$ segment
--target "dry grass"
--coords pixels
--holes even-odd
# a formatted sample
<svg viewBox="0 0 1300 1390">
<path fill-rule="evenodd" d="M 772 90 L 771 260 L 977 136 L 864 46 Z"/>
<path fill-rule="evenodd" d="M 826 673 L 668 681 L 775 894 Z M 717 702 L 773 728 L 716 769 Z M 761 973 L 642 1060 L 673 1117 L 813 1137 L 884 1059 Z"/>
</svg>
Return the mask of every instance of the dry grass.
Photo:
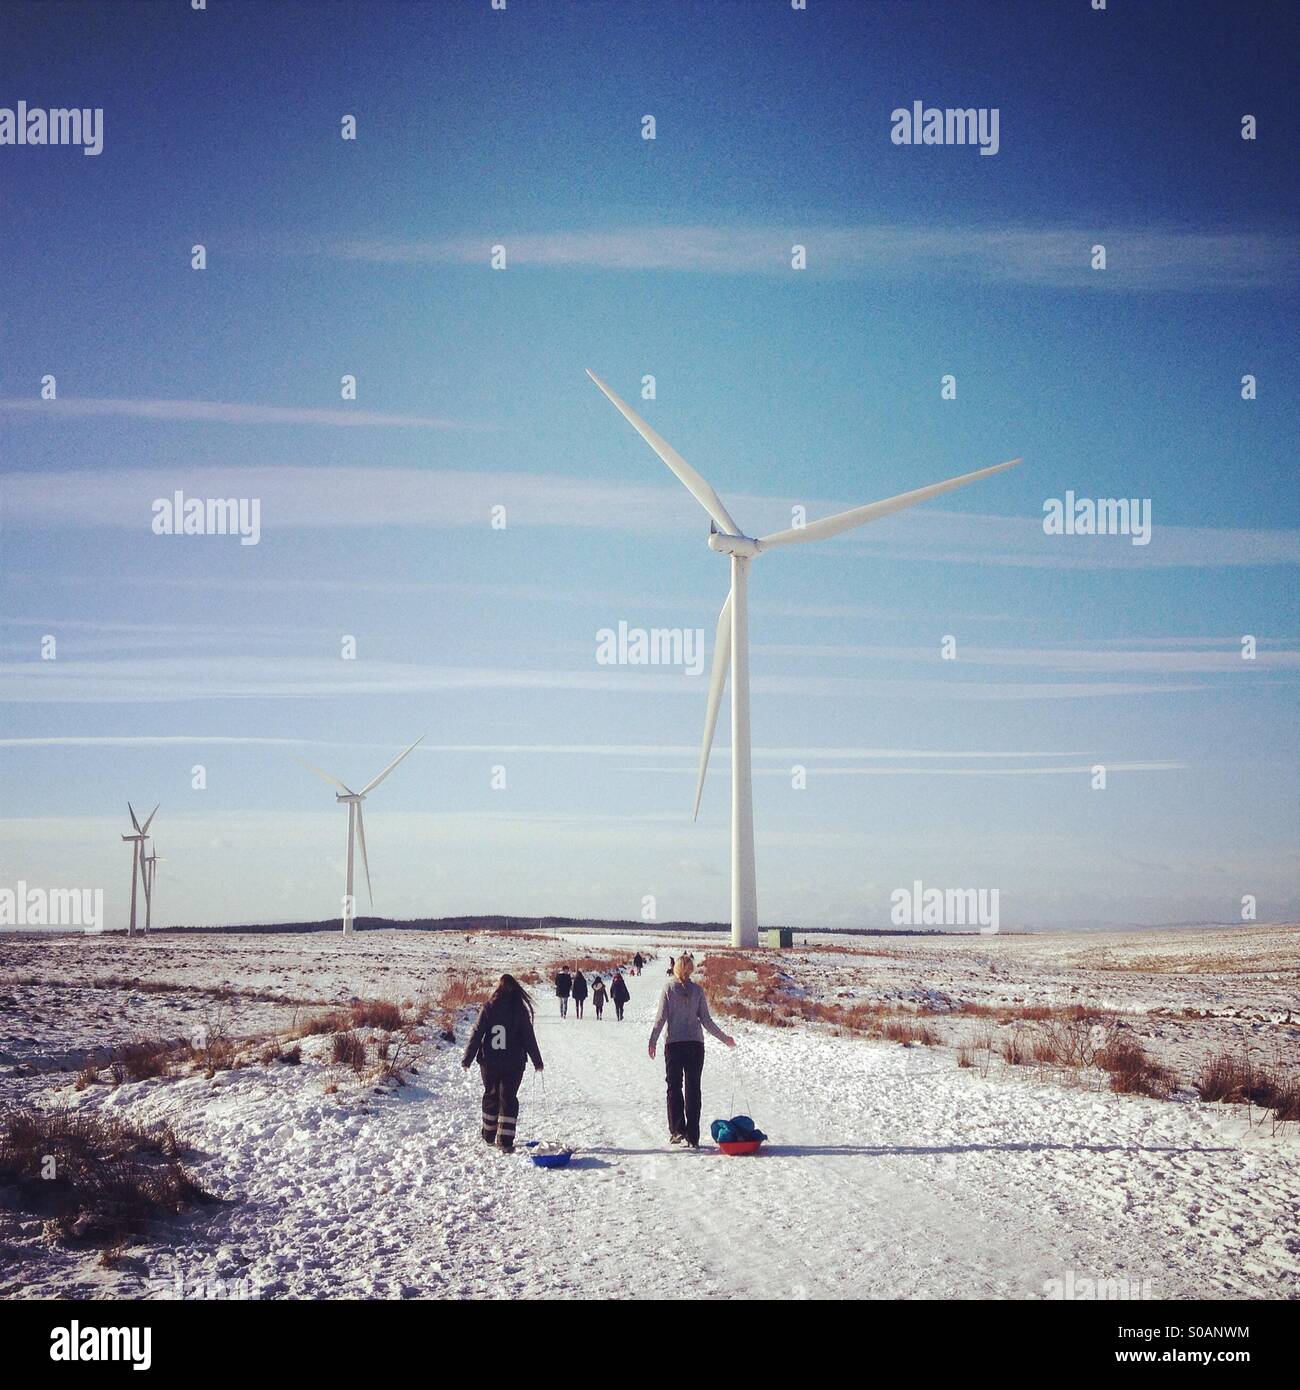
<svg viewBox="0 0 1300 1390">
<path fill-rule="evenodd" d="M 1002 1058 L 1008 1065 L 1017 1066 L 1025 1065 L 1030 1059 L 1030 1051 L 1023 1028 L 1017 1024 L 1013 1028 L 1009 1036 L 1001 1040 L 1000 1051 Z"/>
<path fill-rule="evenodd" d="M 938 1046 L 941 1040 L 937 1032 L 930 1024 L 905 1017 L 897 1017 L 886 1020 L 883 1025 L 882 1034 L 886 1040 L 908 1044 L 927 1046 Z"/>
<path fill-rule="evenodd" d="M 350 1011 L 354 1027 L 371 1027 L 390 1032 L 396 1031 L 405 1026 L 401 1006 L 389 1000 L 362 1000 L 353 1004 Z"/>
<path fill-rule="evenodd" d="M 1207 1059 L 1195 1084 L 1202 1100 L 1209 1102 L 1250 1103 L 1273 1113 L 1274 1124 L 1300 1123 L 1300 1077 L 1279 1065 L 1268 1066 L 1257 1062 L 1246 1055 L 1240 1057 L 1224 1052 Z"/>
<path fill-rule="evenodd" d="M 345 1007 L 331 1009 L 324 1013 L 311 1016 L 291 1029 L 289 1035 L 291 1039 L 338 1033 L 359 1028 L 373 1028 L 388 1032 L 396 1032 L 422 1020 L 430 1012 L 431 1004 L 425 999 L 417 1006 L 409 1001 L 399 1004 L 391 1000 L 370 999 L 355 1001 Z M 404 1007 L 413 1010 L 411 1017 L 404 1013 Z"/>
<path fill-rule="evenodd" d="M 187 1044 L 170 1041 L 140 1039 L 124 1045 L 114 1051 L 107 1068 L 115 1087 L 128 1081 L 135 1082 L 166 1076 L 170 1073 L 173 1063 L 189 1051 Z"/>
<path fill-rule="evenodd" d="M 40 987 L 61 991 L 76 989 L 111 989 L 146 994 L 177 994 L 200 995 L 222 1002 L 238 1000 L 242 1001 L 304 1006 L 319 1005 L 324 1001 L 297 998 L 269 991 L 239 989 L 228 983 L 217 985 L 201 985 L 172 980 L 144 979 L 137 976 L 108 975 L 71 980 L 54 977 L 28 976 L 3 977 L 2 983 L 8 986 Z"/>
<path fill-rule="evenodd" d="M 470 1008 L 478 1008 L 485 1001 L 493 986 L 486 976 L 479 972 L 460 971 L 449 974 L 434 1001 L 434 1007 L 438 1010 L 440 1027 L 444 1037 L 450 1036 L 454 1040 L 456 1022 L 463 1011 Z"/>
<path fill-rule="evenodd" d="M 331 1054 L 333 1062 L 350 1066 L 359 1072 L 366 1064 L 367 1055 L 365 1042 L 354 1032 L 349 1029 L 334 1034 Z"/>
<path fill-rule="evenodd" d="M 769 960 L 722 951 L 708 953 L 697 972 L 713 1012 L 775 1027 L 787 1027 L 801 1021 L 823 1024 L 837 1032 L 912 1045 L 937 1046 L 942 1040 L 935 1028 L 917 1013 L 892 1006 L 863 1001 L 845 1004 L 831 1001 L 816 1001 L 793 991 L 787 975 Z"/>
<path fill-rule="evenodd" d="M 137 1125 L 120 1118 L 103 1118 L 86 1113 L 15 1108 L 0 1114 L 0 1183 L 15 1188 L 24 1202 L 47 1214 L 46 1231 L 53 1238 L 91 1241 L 112 1250 L 141 1231 L 151 1218 L 177 1213 L 189 1205 L 214 1201 L 188 1174 L 181 1163 L 181 1146 L 168 1124 Z"/>
<path fill-rule="evenodd" d="M 1121 1094 L 1137 1094 L 1165 1099 L 1175 1084 L 1175 1079 L 1167 1069 L 1151 1060 L 1136 1039 L 1113 1035 L 1097 1053 L 1096 1064 L 1109 1074 L 1111 1090 Z"/>
</svg>

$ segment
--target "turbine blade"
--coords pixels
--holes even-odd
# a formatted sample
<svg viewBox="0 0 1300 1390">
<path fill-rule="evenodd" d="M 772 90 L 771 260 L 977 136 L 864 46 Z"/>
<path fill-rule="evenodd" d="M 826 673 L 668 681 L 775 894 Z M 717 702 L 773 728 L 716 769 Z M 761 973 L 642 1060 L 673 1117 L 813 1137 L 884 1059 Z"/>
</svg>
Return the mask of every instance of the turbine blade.
<svg viewBox="0 0 1300 1390">
<path fill-rule="evenodd" d="M 616 407 L 724 531 L 728 534 L 739 534 L 739 528 L 730 515 L 713 487 L 660 436 L 633 411 L 594 373 L 587 369 L 587 374 L 611 402 Z"/>
<path fill-rule="evenodd" d="M 713 661 L 707 700 L 704 731 L 692 820 L 697 818 L 722 695 L 725 687 L 729 667 L 732 632 L 732 593 L 729 589 L 728 595 L 721 610 L 716 631 Z"/>
<path fill-rule="evenodd" d="M 146 820 L 144 824 L 140 829 L 141 834 L 147 834 L 150 825 L 160 805 L 159 802 Z"/>
<path fill-rule="evenodd" d="M 372 780 L 364 786 L 358 794 L 364 796 L 381 783 L 395 767 L 427 736 L 423 735 L 407 748 Z"/>
<path fill-rule="evenodd" d="M 369 872 L 361 802 L 356 802 L 356 826 L 366 880 L 370 904 L 373 908 L 373 897 Z"/>
<path fill-rule="evenodd" d="M 328 782 L 339 788 L 348 795 L 355 795 L 349 787 L 338 779 L 301 759 L 295 759 L 303 766 Z"/>
<path fill-rule="evenodd" d="M 810 523 L 803 527 L 784 530 L 761 538 L 759 542 L 760 549 L 826 538 L 964 486 L 1021 463 L 1022 459 L 1018 458 L 905 493 L 885 500 L 850 509 Z"/>
<path fill-rule="evenodd" d="M 130 803 L 128 801 L 128 808 L 134 828 L 137 833 L 140 833 L 140 825 L 135 813 Z"/>
</svg>

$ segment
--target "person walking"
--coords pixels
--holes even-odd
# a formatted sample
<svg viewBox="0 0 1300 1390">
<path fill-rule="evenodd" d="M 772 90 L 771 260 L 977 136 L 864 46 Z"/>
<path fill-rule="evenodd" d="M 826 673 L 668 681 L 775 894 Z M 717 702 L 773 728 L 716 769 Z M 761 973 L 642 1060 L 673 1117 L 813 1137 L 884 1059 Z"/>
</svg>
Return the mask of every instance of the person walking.
<svg viewBox="0 0 1300 1390">
<path fill-rule="evenodd" d="M 674 958 L 670 956 L 666 974 L 671 977 L 675 975 L 675 963 Z"/>
<path fill-rule="evenodd" d="M 543 1062 L 534 1031 L 534 1008 L 529 994 L 511 974 L 504 974 L 482 1009 L 463 1055 L 462 1066 L 467 1070 L 474 1061 L 478 1062 L 483 1082 L 482 1137 L 485 1143 L 498 1146 L 503 1153 L 513 1152 L 519 1108 L 518 1091 L 527 1060 L 531 1059 L 537 1073 L 543 1072 Z"/>
<path fill-rule="evenodd" d="M 610 996 L 615 1008 L 617 1021 L 623 1021 L 624 1015 L 624 1007 L 631 997 L 621 973 L 616 971 L 613 976 L 610 991 Z"/>
<path fill-rule="evenodd" d="M 649 1057 L 655 1059 L 658 1039 L 666 1027 L 665 1066 L 668 1126 L 671 1143 L 698 1149 L 701 1102 L 701 1079 L 705 1056 L 703 1033 L 705 1029 L 730 1048 L 736 1042 L 713 1021 L 703 989 L 691 980 L 695 962 L 688 952 L 676 962 L 674 979 L 665 986 L 649 1041 Z"/>
<path fill-rule="evenodd" d="M 580 1019 L 583 1015 L 583 1008 L 588 992 L 588 984 L 581 970 L 575 970 L 572 985 L 572 995 L 576 1017 Z"/>
<path fill-rule="evenodd" d="M 640 975 L 644 963 L 643 958 L 638 951 L 634 956 L 632 966 L 632 973 L 635 975 Z"/>
<path fill-rule="evenodd" d="M 607 989 L 600 976 L 596 974 L 592 984 L 591 995 L 598 1022 L 603 1018 L 603 1011 L 607 997 Z"/>
<path fill-rule="evenodd" d="M 567 1016 L 569 1000 L 572 987 L 572 978 L 566 969 L 562 967 L 555 977 L 555 991 L 560 1003 L 560 1014 L 562 1018 Z"/>
</svg>

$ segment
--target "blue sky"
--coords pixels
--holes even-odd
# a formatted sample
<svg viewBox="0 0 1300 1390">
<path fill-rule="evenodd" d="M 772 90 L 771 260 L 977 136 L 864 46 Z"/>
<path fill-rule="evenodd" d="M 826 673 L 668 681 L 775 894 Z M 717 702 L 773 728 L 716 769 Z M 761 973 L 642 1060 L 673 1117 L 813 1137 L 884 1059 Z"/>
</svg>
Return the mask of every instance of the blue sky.
<svg viewBox="0 0 1300 1390">
<path fill-rule="evenodd" d="M 619 625 L 714 630 L 727 579 L 702 512 L 583 375 L 592 366 L 707 476 L 751 533 L 886 496 L 1023 454 L 1026 465 L 839 539 L 760 557 L 750 584 L 760 919 L 884 926 L 898 885 L 999 887 L 1004 927 L 1235 920 L 1250 893 L 1264 921 L 1297 916 L 1297 611 L 1295 110 L 1284 66 L 1296 23 L 1284 5 L 890 4 L 654 4 L 264 5 L 215 0 L 206 13 L 179 4 L 7 6 L 0 12 L 0 105 L 103 107 L 104 151 L 0 146 L 0 709 L 0 883 L 102 886 L 119 921 L 127 888 L 126 805 L 159 802 L 160 915 L 200 923 L 330 916 L 341 894 L 345 814 L 295 756 L 363 782 L 420 733 L 425 745 L 366 804 L 376 911 L 392 917 L 486 912 L 599 916 L 722 919 L 727 911 L 729 722 L 724 709 L 699 824 L 689 819 L 707 676 L 596 664 L 596 630 Z M 174 493 L 260 499 L 261 541 L 153 535 L 151 502 Z M 891 144 L 890 112 L 913 103 L 999 109 L 1000 150 Z M 1043 502 L 1066 494 L 1151 499 L 1152 541 L 1042 534 Z"/>
</svg>

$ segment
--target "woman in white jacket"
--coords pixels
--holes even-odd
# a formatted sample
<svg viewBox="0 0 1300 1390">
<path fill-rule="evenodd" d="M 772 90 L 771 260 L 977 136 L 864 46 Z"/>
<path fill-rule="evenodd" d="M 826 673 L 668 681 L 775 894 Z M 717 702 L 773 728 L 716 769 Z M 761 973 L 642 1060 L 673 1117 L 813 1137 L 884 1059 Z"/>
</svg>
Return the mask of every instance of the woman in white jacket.
<svg viewBox="0 0 1300 1390">
<path fill-rule="evenodd" d="M 728 1047 L 735 1047 L 735 1041 L 712 1020 L 704 990 L 690 979 L 695 965 L 690 954 L 683 954 L 675 963 L 673 980 L 665 986 L 649 1043 L 649 1057 L 655 1059 L 658 1039 L 666 1026 L 665 1063 L 668 1123 L 671 1143 L 698 1148 L 701 1105 L 701 1078 L 704 1061 L 703 1031 L 707 1030 Z"/>
</svg>

